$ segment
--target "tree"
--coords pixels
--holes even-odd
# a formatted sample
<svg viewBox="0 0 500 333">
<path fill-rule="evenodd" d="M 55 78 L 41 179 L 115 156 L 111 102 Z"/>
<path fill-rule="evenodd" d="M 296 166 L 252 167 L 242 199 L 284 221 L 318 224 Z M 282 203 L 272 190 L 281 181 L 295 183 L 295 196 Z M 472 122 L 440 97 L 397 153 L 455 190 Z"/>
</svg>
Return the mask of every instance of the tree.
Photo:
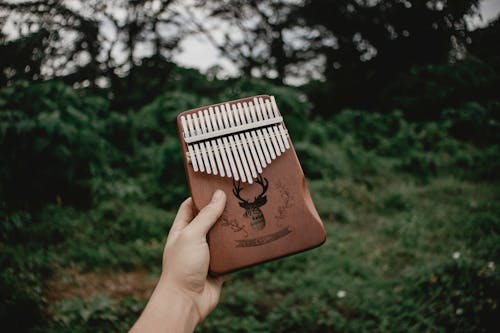
<svg viewBox="0 0 500 333">
<path fill-rule="evenodd" d="M 111 0 L 66 1 L 60 0 L 38 0 L 34 1 L 9 1 L 0 3 L 1 20 L 0 27 L 10 33 L 0 36 L 0 47 L 5 55 L 0 63 L 0 84 L 5 84 L 15 79 L 24 78 L 35 80 L 46 78 L 62 77 L 68 83 L 77 83 L 85 85 L 112 84 L 119 76 L 123 76 L 133 67 L 140 64 L 141 58 L 155 55 L 170 58 L 182 35 L 182 23 L 175 8 L 176 4 L 175 0 Z"/>
<path fill-rule="evenodd" d="M 213 19 L 199 21 L 191 11 L 191 20 L 198 31 L 204 33 L 212 44 L 226 57 L 238 67 L 243 75 L 261 77 L 281 82 L 292 74 L 291 65 L 296 64 L 306 59 L 309 60 L 314 54 L 301 52 L 301 46 L 289 41 L 288 37 L 297 24 L 296 19 L 298 12 L 302 7 L 295 1 L 288 0 L 276 1 L 261 0 L 255 1 L 234 0 L 230 1 L 218 0 L 212 1 L 200 0 L 195 2 L 195 6 L 200 10 L 206 12 L 208 17 Z"/>
<path fill-rule="evenodd" d="M 323 1 L 301 0 L 260 0 L 256 1 L 218 0 L 209 2 L 199 0 L 197 5 L 210 9 L 210 15 L 222 20 L 232 29 L 225 32 L 222 38 L 213 35 L 211 39 L 221 52 L 238 66 L 243 74 L 251 74 L 279 80 L 298 78 L 308 80 L 320 78 L 325 84 L 314 84 L 316 102 L 328 106 L 329 110 L 347 106 L 372 107 L 379 104 L 380 88 L 413 65 L 433 63 L 442 64 L 462 56 L 469 33 L 466 24 L 466 16 L 477 12 L 479 0 L 448 1 L 444 0 L 421 1 L 417 0 L 397 0 L 379 1 L 357 0 L 327 0 Z M 199 25 L 200 29 L 213 30 L 209 23 Z"/>
</svg>

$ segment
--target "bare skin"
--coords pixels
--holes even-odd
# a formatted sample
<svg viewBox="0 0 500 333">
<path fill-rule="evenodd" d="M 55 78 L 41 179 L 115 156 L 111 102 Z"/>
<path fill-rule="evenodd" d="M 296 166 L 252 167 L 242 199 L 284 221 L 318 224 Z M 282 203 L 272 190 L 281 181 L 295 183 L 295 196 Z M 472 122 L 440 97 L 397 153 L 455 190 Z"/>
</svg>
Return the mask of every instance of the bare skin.
<svg viewBox="0 0 500 333">
<path fill-rule="evenodd" d="M 213 278 L 208 276 L 209 258 L 209 250 L 205 235 L 215 223 L 224 210 L 226 200 L 226 196 L 223 191 L 218 190 L 214 194 L 211 202 L 200 211 L 198 215 L 194 218 L 192 201 L 190 197 L 182 203 L 169 233 L 163 256 L 162 274 L 156 287 L 143 312 L 129 332 L 133 333 L 160 332 L 193 332 L 197 324 L 201 323 L 218 304 L 224 277 Z"/>
</svg>

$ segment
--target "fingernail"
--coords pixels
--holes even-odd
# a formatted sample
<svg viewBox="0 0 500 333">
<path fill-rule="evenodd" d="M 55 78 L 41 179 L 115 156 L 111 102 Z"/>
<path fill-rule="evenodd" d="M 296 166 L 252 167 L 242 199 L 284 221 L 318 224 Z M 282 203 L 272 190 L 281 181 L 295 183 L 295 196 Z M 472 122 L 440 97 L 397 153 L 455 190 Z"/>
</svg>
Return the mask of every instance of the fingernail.
<svg viewBox="0 0 500 333">
<path fill-rule="evenodd" d="M 221 200 L 225 194 L 224 193 L 222 190 L 216 190 L 212 198 L 212 202 L 217 202 Z"/>
</svg>

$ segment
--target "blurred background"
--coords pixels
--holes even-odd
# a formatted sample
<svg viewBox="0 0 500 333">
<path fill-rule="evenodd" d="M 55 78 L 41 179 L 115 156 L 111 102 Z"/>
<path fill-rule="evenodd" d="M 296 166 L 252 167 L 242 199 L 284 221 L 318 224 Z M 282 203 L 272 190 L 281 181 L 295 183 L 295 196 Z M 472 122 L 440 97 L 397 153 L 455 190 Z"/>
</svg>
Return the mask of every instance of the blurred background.
<svg viewBox="0 0 500 333">
<path fill-rule="evenodd" d="M 232 274 L 224 289 L 221 304 L 197 330 L 201 332 L 497 332 L 500 313 L 500 185 L 500 2 L 495 0 L 321 0 L 211 0 L 128 0 L 48 0 L 0 1 L 0 324 L 10 332 L 125 332 L 139 315 L 159 275 L 163 244 L 178 205 L 188 194 L 174 120 L 179 111 L 256 94 L 274 94 L 284 116 L 316 204 L 328 232 L 328 241 L 318 249 Z"/>
</svg>

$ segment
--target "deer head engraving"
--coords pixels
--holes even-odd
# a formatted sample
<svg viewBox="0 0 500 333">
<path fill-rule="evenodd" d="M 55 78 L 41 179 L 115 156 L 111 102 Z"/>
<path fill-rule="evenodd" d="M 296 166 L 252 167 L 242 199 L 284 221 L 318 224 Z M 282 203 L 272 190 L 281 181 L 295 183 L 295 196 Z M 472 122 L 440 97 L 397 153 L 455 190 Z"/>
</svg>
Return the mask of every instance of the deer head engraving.
<svg viewBox="0 0 500 333">
<path fill-rule="evenodd" d="M 265 226 L 265 219 L 263 214 L 259 207 L 263 206 L 267 202 L 267 198 L 264 194 L 266 193 L 268 186 L 268 180 L 260 175 L 256 178 L 256 183 L 262 187 L 262 192 L 257 196 L 251 202 L 242 198 L 240 194 L 243 189 L 240 181 L 236 182 L 233 181 L 234 188 L 233 189 L 233 193 L 236 198 L 240 200 L 239 205 L 245 209 L 245 214 L 244 212 L 243 217 L 251 219 L 251 227 L 256 230 L 262 230 Z"/>
</svg>

